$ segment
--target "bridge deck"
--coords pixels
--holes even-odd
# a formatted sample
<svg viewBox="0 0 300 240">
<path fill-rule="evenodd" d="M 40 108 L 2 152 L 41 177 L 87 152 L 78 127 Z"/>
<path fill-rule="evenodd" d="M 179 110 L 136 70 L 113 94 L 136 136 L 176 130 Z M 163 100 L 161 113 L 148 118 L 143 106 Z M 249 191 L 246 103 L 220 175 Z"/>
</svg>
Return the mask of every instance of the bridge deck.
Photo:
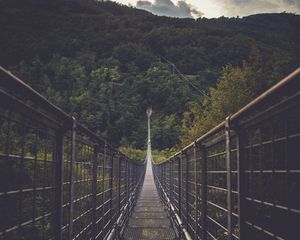
<svg viewBox="0 0 300 240">
<path fill-rule="evenodd" d="M 124 240 L 146 240 L 150 239 L 161 240 L 167 240 L 176 239 L 176 236 L 166 212 L 163 207 L 162 203 L 159 197 L 153 178 L 151 165 L 150 161 L 148 161 L 146 173 L 144 182 L 135 207 L 132 216 L 130 217 L 129 222 L 124 234 Z"/>
</svg>

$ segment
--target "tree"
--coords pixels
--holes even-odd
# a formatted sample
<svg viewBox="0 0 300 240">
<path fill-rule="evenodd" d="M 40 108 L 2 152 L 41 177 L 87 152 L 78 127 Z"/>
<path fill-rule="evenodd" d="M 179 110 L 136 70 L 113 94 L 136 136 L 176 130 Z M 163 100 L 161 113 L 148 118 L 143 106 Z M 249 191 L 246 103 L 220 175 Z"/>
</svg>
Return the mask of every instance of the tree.
<svg viewBox="0 0 300 240">
<path fill-rule="evenodd" d="M 257 47 L 253 46 L 249 60 L 243 63 L 242 67 L 236 67 L 229 65 L 224 68 L 222 72 L 222 77 L 215 87 L 209 88 L 209 94 L 203 100 L 201 107 L 194 102 L 190 102 L 188 105 L 189 111 L 185 112 L 182 124 L 184 134 L 181 138 L 181 144 L 185 145 L 199 137 L 206 132 L 223 121 L 226 117 L 235 112 L 252 100 L 256 96 L 263 91 L 263 90 L 268 84 L 268 79 L 262 67 L 263 65 L 261 56 Z"/>
</svg>

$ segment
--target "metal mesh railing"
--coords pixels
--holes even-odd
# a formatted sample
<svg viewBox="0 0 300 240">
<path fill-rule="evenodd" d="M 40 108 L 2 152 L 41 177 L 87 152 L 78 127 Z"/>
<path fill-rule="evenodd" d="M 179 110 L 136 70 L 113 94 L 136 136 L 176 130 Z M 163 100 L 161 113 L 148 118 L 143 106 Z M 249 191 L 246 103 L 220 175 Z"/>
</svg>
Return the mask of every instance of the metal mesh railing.
<svg viewBox="0 0 300 240">
<path fill-rule="evenodd" d="M 0 239 L 10 240 L 25 239 L 31 240 L 40 239 L 106 239 L 121 234 L 133 205 L 134 197 L 145 171 L 145 164 L 134 161 L 126 157 L 104 141 L 82 126 L 69 116 L 46 100 L 40 95 L 4 69 L 0 67 L 0 183 Z"/>
<path fill-rule="evenodd" d="M 300 68 L 238 112 L 229 117 L 221 124 L 175 155 L 163 162 L 153 166 L 156 183 L 162 198 L 168 209 L 180 236 L 189 239 L 235 239 L 250 240 L 283 239 L 294 240 L 299 239 L 300 205 Z"/>
</svg>

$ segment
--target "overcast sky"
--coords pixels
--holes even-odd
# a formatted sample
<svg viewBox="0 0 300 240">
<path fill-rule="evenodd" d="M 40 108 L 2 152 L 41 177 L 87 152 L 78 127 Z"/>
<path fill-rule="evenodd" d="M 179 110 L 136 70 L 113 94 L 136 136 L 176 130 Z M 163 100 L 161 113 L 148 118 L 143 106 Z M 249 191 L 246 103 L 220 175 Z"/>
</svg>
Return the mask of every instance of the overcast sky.
<svg viewBox="0 0 300 240">
<path fill-rule="evenodd" d="M 180 17 L 201 17 L 199 16 L 210 18 L 224 16 L 228 17 L 245 16 L 257 13 L 264 13 L 283 12 L 300 13 L 300 0 L 114 0 L 117 2 L 127 5 L 129 4 L 135 7 L 147 10 L 158 15 L 162 15 Z"/>
</svg>

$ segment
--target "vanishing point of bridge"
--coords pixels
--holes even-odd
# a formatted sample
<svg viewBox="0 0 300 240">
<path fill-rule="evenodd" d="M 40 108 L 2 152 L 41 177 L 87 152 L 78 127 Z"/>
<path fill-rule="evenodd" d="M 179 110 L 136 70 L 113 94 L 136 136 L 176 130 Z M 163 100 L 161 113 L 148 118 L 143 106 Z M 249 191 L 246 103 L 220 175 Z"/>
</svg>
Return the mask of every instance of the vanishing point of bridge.
<svg viewBox="0 0 300 240">
<path fill-rule="evenodd" d="M 177 239 L 174 231 L 172 228 L 171 223 L 161 201 L 157 190 L 154 182 L 154 178 L 152 170 L 152 159 L 151 146 L 150 123 L 150 119 L 152 112 L 152 108 L 147 108 L 148 126 L 147 152 L 146 161 L 146 170 L 144 182 L 139 195 L 132 215 L 129 219 L 128 225 L 125 231 L 124 238 L 129 240 L 142 239 L 166 240 Z"/>
<path fill-rule="evenodd" d="M 151 160 L 151 156 L 147 157 L 147 167 L 144 182 L 139 194 L 132 216 L 129 219 L 128 225 L 125 231 L 124 239 L 133 240 L 139 239 L 168 240 L 176 239 L 175 233 L 172 227 L 166 211 L 164 209 L 163 203 L 161 202 L 160 197 L 156 188 L 152 171 Z"/>
<path fill-rule="evenodd" d="M 300 69 L 298 69 L 236 113 L 228 117 L 224 121 L 173 156 L 159 164 L 152 161 L 151 151 L 150 128 L 148 134 L 148 148 L 146 161 L 141 162 L 128 158 L 104 140 L 100 138 L 6 70 L 0 66 L 0 240 L 48 240 L 130 239 L 144 240 L 149 239 L 218 239 L 267 240 L 272 239 L 298 240 L 300 234 Z"/>
</svg>

